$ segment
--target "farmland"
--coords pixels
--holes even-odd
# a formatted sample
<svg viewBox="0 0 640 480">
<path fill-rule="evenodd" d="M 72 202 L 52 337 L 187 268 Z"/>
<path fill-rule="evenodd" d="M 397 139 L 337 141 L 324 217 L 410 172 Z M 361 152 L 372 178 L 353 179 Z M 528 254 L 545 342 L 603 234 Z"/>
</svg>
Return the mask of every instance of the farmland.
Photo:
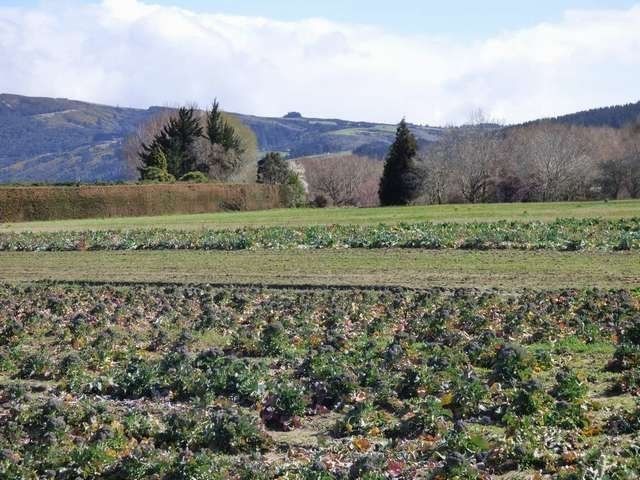
<svg viewBox="0 0 640 480">
<path fill-rule="evenodd" d="M 378 209 L 314 209 L 126 219 L 86 220 L 3 225 L 0 229 L 0 478 L 97 479 L 464 479 L 636 479 L 640 465 L 640 203 L 629 202 L 421 207 Z"/>
<path fill-rule="evenodd" d="M 638 392 L 638 296 L 627 290 L 554 290 L 506 295 L 472 289 L 381 290 L 289 290 L 179 286 L 82 286 L 42 285 L 0 287 L 3 327 L 0 373 L 2 385 L 1 445 L 3 478 L 414 478 L 426 475 L 464 479 L 541 471 L 563 478 L 578 478 L 591 469 L 606 468 L 610 478 L 633 478 L 638 468 L 637 436 L 640 422 L 633 396 Z"/>
<path fill-rule="evenodd" d="M 63 281 L 212 283 L 219 284 L 307 285 L 328 286 L 425 287 L 438 286 L 496 288 L 508 291 L 529 288 L 593 287 L 622 288 L 640 286 L 640 260 L 637 254 L 628 252 L 603 253 L 599 252 L 446 251 L 402 250 L 355 250 L 299 250 L 220 252 L 186 251 L 100 252 L 0 252 L 0 281 L 12 282 L 19 281 L 59 280 Z"/>
<path fill-rule="evenodd" d="M 63 231 L 153 229 L 197 230 L 202 229 L 232 229 L 252 227 L 327 225 L 363 225 L 435 222 L 553 221 L 559 218 L 571 218 L 578 219 L 593 218 L 614 219 L 638 217 L 640 213 L 640 200 L 627 200 L 625 201 L 591 202 L 530 203 L 423 206 L 375 208 L 279 209 L 258 212 L 235 212 L 154 217 L 115 218 L 0 224 L 0 231 Z"/>
</svg>

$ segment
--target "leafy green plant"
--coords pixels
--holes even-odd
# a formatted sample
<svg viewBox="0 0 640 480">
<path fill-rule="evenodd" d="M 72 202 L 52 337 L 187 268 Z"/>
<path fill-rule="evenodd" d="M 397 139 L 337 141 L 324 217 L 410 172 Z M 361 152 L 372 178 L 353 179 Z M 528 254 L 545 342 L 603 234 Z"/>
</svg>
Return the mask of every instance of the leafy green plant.
<svg viewBox="0 0 640 480">
<path fill-rule="evenodd" d="M 260 415 L 267 428 L 287 431 L 291 430 L 300 424 L 300 419 L 304 414 L 307 406 L 307 402 L 305 398 L 305 393 L 300 386 L 292 382 L 277 382 L 269 391 Z"/>
<path fill-rule="evenodd" d="M 527 351 L 522 346 L 514 344 L 505 344 L 500 346 L 495 355 L 493 366 L 493 379 L 498 382 L 502 382 L 509 385 L 513 385 L 517 383 L 529 379 L 532 373 L 533 362 L 531 357 Z"/>
</svg>

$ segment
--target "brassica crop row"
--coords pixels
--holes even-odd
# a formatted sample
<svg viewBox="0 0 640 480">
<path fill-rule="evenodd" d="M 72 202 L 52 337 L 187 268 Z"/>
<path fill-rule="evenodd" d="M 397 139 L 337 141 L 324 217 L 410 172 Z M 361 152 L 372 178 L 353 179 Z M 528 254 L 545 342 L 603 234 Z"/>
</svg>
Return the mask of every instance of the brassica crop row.
<svg viewBox="0 0 640 480">
<path fill-rule="evenodd" d="M 247 228 L 232 230 L 217 230 L 209 229 L 190 231 L 162 229 L 138 229 L 119 231 L 54 232 L 0 232 L 0 251 L 158 250 L 218 250 L 231 251 L 253 249 L 297 249 L 360 248 L 368 249 L 399 248 L 480 250 L 501 249 L 574 251 L 586 250 L 623 251 L 640 249 L 640 217 L 631 219 L 612 220 L 596 219 L 562 219 L 551 222 L 531 222 L 503 221 L 487 223 L 417 223 L 392 225 L 271 227 Z"/>
</svg>

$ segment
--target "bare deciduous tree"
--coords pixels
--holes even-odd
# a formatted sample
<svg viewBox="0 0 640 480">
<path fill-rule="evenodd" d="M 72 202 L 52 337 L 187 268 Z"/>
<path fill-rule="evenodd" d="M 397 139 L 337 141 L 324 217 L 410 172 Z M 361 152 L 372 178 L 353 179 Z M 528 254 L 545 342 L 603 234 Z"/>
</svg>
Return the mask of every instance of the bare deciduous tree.
<svg viewBox="0 0 640 480">
<path fill-rule="evenodd" d="M 512 143 L 514 149 L 513 154 L 520 166 L 532 190 L 540 201 L 554 201 L 580 198 L 592 183 L 592 178 L 595 172 L 595 166 L 590 155 L 591 146 L 586 129 L 570 126 L 543 123 L 527 127 L 516 133 L 518 141 Z"/>
<path fill-rule="evenodd" d="M 303 159 L 299 163 L 305 168 L 305 176 L 308 183 L 311 198 L 320 195 L 324 196 L 333 204 L 339 206 L 353 205 L 358 206 L 370 206 L 378 204 L 378 188 L 383 166 L 381 162 L 364 157 L 352 155 L 338 155 Z"/>
</svg>

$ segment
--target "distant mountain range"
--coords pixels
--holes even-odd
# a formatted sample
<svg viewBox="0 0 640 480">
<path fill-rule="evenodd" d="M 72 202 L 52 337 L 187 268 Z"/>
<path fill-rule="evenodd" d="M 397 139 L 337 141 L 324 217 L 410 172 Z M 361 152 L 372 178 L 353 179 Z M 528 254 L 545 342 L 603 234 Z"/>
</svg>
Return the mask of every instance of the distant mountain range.
<svg viewBox="0 0 640 480">
<path fill-rule="evenodd" d="M 63 99 L 27 97 L 0 93 L 0 183 L 37 182 L 108 182 L 132 179 L 121 156 L 123 141 L 141 124 L 160 111 L 160 107 L 141 109 L 115 107 Z M 382 158 L 393 140 L 395 129 L 394 125 L 331 119 L 306 118 L 296 112 L 281 118 L 270 118 L 239 114 L 233 114 L 255 131 L 260 151 L 277 151 L 289 154 L 291 158 L 330 153 L 351 152 Z M 640 117 L 640 102 L 635 104 L 588 111 L 553 119 L 558 122 L 586 125 L 609 125 L 617 127 Z M 442 128 L 412 125 L 412 129 L 422 147 L 438 141 L 445 132 Z"/>
</svg>

